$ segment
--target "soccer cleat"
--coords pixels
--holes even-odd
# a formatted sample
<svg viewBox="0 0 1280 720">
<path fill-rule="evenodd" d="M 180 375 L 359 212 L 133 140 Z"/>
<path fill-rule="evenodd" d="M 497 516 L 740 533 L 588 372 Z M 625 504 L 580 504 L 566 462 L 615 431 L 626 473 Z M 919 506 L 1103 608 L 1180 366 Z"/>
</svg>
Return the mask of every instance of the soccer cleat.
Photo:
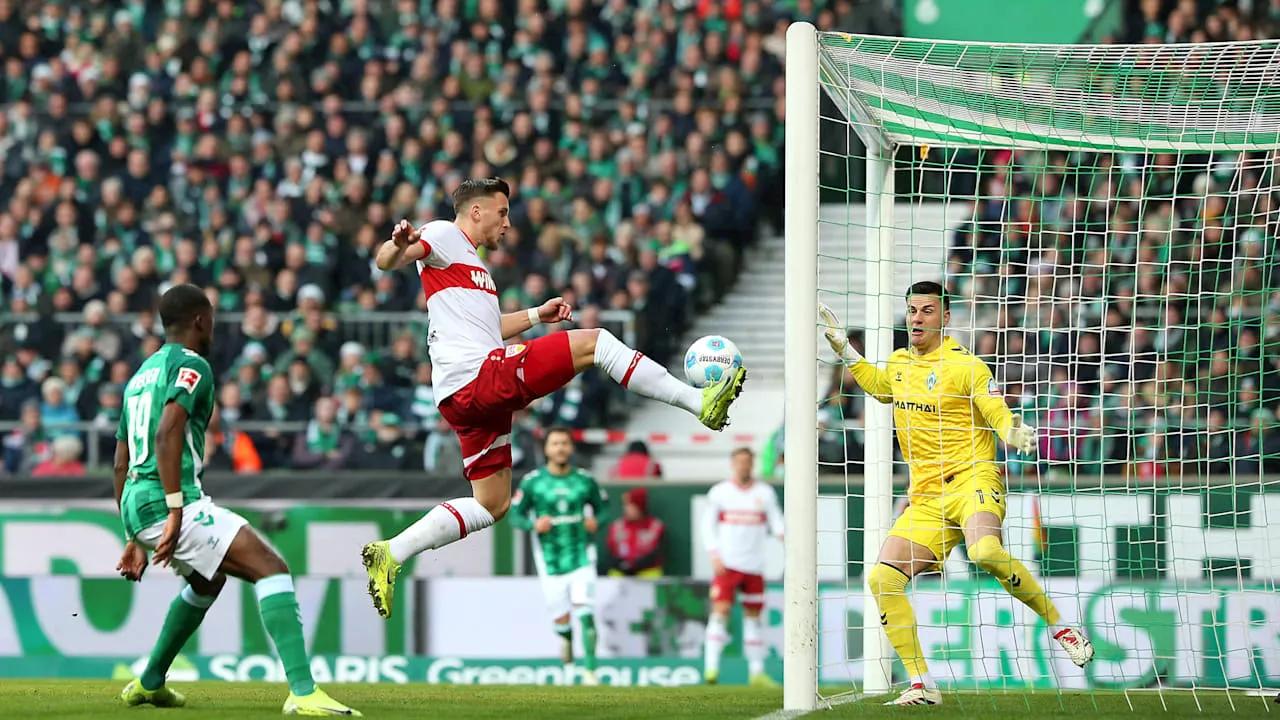
<svg viewBox="0 0 1280 720">
<path fill-rule="evenodd" d="M 313 693 L 305 696 L 300 696 L 290 693 L 283 707 L 283 714 L 288 715 L 315 716 L 364 716 L 361 712 L 350 708 L 333 699 L 317 687 Z"/>
<path fill-rule="evenodd" d="M 728 423 L 728 410 L 735 399 L 740 395 L 746 376 L 746 368 L 738 367 L 730 374 L 724 377 L 718 382 L 703 389 L 703 407 L 698 419 L 707 427 L 716 431 L 721 431 Z"/>
<path fill-rule="evenodd" d="M 749 677 L 749 685 L 756 687 L 765 687 L 774 688 L 779 687 L 778 683 L 766 673 L 762 672 L 753 674 Z"/>
<path fill-rule="evenodd" d="M 362 561 L 368 575 L 368 592 L 375 608 L 381 617 L 389 618 L 392 613 L 395 580 L 401 566 L 391 555 L 388 541 L 380 541 L 365 545 L 362 549 Z"/>
<path fill-rule="evenodd" d="M 584 670 L 581 684 L 584 686 L 599 686 L 600 684 L 599 679 L 593 670 Z"/>
<path fill-rule="evenodd" d="M 883 704 L 894 706 L 921 705 L 942 705 L 942 694 L 938 688 L 927 688 L 923 683 L 914 683 L 897 698 Z"/>
<path fill-rule="evenodd" d="M 1078 630 L 1071 628 L 1065 628 L 1053 636 L 1067 653 L 1072 662 L 1081 668 L 1093 659 L 1095 651 L 1090 641 Z"/>
<path fill-rule="evenodd" d="M 121 692 L 121 697 L 127 706 L 135 706 L 147 704 L 162 708 L 173 708 L 185 706 L 186 698 L 179 692 L 170 688 L 166 685 L 151 691 L 145 690 L 141 685 L 140 679 L 135 678 L 129 682 Z"/>
<path fill-rule="evenodd" d="M 704 670 L 704 683 L 708 685 L 717 685 L 719 674 L 718 670 Z"/>
</svg>

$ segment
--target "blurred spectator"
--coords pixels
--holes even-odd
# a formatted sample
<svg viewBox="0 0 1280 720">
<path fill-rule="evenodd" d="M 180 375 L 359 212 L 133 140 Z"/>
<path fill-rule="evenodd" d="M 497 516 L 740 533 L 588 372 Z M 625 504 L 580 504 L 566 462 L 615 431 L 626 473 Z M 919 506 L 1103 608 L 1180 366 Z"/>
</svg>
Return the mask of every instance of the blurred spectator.
<svg viewBox="0 0 1280 720">
<path fill-rule="evenodd" d="M 81 456 L 83 448 L 81 441 L 74 435 L 63 435 L 54 438 L 51 443 L 50 457 L 34 466 L 31 471 L 31 475 L 37 477 L 74 477 L 84 475 L 85 469 L 81 461 Z"/>
<path fill-rule="evenodd" d="M 294 442 L 292 457 L 292 467 L 296 469 L 319 469 L 334 470 L 347 467 L 355 447 L 355 441 L 337 422 L 336 402 L 333 398 L 325 396 L 317 399 L 314 404 L 314 416 L 308 423 L 305 430 L 297 435 Z"/>
<path fill-rule="evenodd" d="M 621 480 L 661 479 L 662 471 L 660 464 L 650 456 L 647 445 L 643 441 L 637 440 L 629 443 L 626 453 L 620 457 L 613 471 L 613 479 Z"/>
<path fill-rule="evenodd" d="M 607 560 L 609 575 L 653 578 L 663 576 L 663 544 L 665 540 L 665 527 L 662 521 L 648 514 L 648 493 L 645 487 L 634 487 L 623 495 L 623 515 L 609 525 L 606 542 L 609 553 Z"/>
<path fill-rule="evenodd" d="M 378 421 L 374 424 L 375 434 L 373 438 L 362 443 L 357 447 L 358 457 L 354 466 L 362 469 L 375 470 L 411 470 L 417 465 L 417 457 L 410 449 L 410 442 L 403 432 L 401 419 L 396 413 L 381 413 Z"/>
</svg>

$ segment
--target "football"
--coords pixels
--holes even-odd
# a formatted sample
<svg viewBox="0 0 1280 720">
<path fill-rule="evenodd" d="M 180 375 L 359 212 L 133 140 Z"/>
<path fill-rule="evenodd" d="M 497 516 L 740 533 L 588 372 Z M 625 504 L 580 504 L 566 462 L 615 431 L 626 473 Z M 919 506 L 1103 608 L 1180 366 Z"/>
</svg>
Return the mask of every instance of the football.
<svg viewBox="0 0 1280 720">
<path fill-rule="evenodd" d="M 719 380 L 724 373 L 743 364 L 741 354 L 733 342 L 724 337 L 716 335 L 708 335 L 700 338 L 692 343 L 685 354 L 685 371 L 688 382 L 696 387 L 702 388 Z"/>
</svg>

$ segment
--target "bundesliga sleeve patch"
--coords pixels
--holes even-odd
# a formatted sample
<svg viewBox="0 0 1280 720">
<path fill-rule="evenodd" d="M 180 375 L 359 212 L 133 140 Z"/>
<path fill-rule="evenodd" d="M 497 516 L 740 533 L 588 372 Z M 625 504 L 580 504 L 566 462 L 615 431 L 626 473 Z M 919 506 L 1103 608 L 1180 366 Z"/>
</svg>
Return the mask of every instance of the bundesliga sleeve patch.
<svg viewBox="0 0 1280 720">
<path fill-rule="evenodd" d="M 180 368 L 175 383 L 175 387 L 182 388 L 192 393 L 203 376 L 198 371 L 188 368 Z"/>
<path fill-rule="evenodd" d="M 989 395 L 997 396 L 1001 394 L 994 378 L 990 378 L 988 382 L 987 387 L 987 391 Z"/>
</svg>

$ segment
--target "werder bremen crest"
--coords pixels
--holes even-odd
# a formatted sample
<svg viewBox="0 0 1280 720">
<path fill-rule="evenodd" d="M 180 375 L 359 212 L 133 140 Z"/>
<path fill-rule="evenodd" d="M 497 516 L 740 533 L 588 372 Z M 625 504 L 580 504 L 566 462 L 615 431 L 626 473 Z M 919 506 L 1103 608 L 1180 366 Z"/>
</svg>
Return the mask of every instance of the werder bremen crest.
<svg viewBox="0 0 1280 720">
<path fill-rule="evenodd" d="M 934 390 L 938 382 L 936 374 L 932 370 L 926 381 L 927 390 L 931 392 Z"/>
</svg>

